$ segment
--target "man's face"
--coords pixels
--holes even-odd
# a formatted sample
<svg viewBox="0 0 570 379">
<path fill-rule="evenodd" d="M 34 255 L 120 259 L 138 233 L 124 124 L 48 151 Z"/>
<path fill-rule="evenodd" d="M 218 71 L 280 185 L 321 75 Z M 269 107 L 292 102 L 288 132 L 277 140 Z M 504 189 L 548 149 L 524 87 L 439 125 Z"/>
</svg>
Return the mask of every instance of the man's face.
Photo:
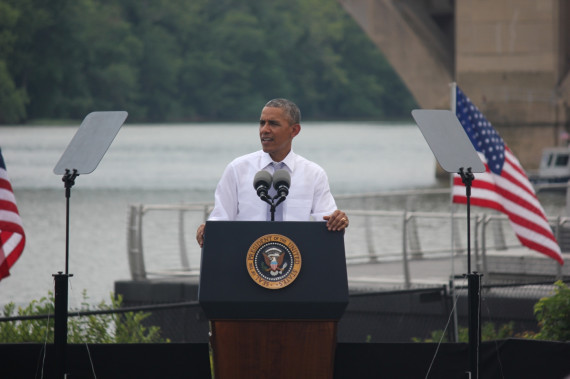
<svg viewBox="0 0 570 379">
<path fill-rule="evenodd" d="M 264 107 L 261 114 L 259 126 L 259 130 L 261 143 L 264 152 L 268 153 L 274 161 L 278 162 L 283 160 L 287 155 L 291 149 L 293 138 L 300 132 L 300 124 L 291 124 L 288 117 L 284 114 L 284 110 L 280 108 L 270 107 Z"/>
</svg>

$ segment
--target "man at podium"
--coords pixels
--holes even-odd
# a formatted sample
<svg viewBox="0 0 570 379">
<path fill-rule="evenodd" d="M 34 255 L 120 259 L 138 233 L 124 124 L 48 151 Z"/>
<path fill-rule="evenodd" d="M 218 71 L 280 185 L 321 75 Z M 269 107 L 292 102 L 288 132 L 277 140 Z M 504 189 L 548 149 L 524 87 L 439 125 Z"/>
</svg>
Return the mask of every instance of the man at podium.
<svg viewBox="0 0 570 379">
<path fill-rule="evenodd" d="M 292 141 L 301 131 L 301 114 L 297 105 L 286 99 L 273 99 L 268 102 L 262 110 L 259 122 L 259 134 L 262 150 L 257 151 L 234 159 L 226 168 L 216 188 L 215 195 L 215 206 L 208 219 L 214 221 L 269 221 L 273 219 L 280 221 L 298 221 L 323 220 L 327 222 L 327 228 L 332 231 L 343 231 L 350 224 L 347 215 L 338 209 L 331 193 L 326 173 L 320 166 L 293 152 Z M 274 214 L 270 214 L 270 204 L 261 200 L 259 193 L 253 185 L 262 170 L 270 174 L 269 179 L 280 170 L 285 170 L 288 178 L 286 200 L 273 208 Z M 201 247 L 204 242 L 205 224 L 201 224 L 197 230 L 196 239 Z"/>
</svg>

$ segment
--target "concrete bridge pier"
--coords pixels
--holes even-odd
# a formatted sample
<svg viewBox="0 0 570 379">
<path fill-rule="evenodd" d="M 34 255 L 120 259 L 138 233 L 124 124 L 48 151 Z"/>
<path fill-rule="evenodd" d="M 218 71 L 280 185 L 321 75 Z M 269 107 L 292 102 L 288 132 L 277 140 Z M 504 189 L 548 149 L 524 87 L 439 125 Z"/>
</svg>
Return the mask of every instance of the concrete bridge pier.
<svg viewBox="0 0 570 379">
<path fill-rule="evenodd" d="M 365 0 L 338 0 L 384 54 L 422 108 L 450 109 L 450 83 L 455 81 L 492 123 L 527 170 L 536 169 L 540 162 L 540 155 L 543 147 L 567 145 L 568 141 L 562 136 L 570 131 L 570 3 L 566 0 Z"/>
</svg>

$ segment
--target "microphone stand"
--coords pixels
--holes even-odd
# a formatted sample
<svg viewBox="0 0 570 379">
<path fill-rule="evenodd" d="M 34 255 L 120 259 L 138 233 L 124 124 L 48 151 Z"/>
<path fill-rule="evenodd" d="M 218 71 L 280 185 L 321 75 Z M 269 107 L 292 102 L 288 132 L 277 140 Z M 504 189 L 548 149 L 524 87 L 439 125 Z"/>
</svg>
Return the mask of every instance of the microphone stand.
<svg viewBox="0 0 570 379">
<path fill-rule="evenodd" d="M 271 214 L 271 221 L 275 221 L 275 213 L 277 206 L 283 202 L 286 198 L 286 196 L 280 196 L 279 194 L 274 197 L 273 197 L 271 201 L 267 201 L 270 205 L 271 206 L 270 210 Z M 279 198 L 277 202 L 275 202 L 275 200 L 279 195 Z"/>
<path fill-rule="evenodd" d="M 274 217 L 276 205 L 274 204 L 273 200 L 269 195 L 268 197 L 267 191 L 261 192 L 258 191 L 258 195 L 262 201 L 263 201 L 270 205 L 271 219 L 271 221 L 274 221 Z"/>
<path fill-rule="evenodd" d="M 275 221 L 275 213 L 277 206 L 286 200 L 286 195 L 278 194 L 273 197 L 268 196 L 264 193 L 260 194 L 260 199 L 270 205 L 271 221 Z M 277 202 L 274 201 L 277 199 Z"/>
</svg>

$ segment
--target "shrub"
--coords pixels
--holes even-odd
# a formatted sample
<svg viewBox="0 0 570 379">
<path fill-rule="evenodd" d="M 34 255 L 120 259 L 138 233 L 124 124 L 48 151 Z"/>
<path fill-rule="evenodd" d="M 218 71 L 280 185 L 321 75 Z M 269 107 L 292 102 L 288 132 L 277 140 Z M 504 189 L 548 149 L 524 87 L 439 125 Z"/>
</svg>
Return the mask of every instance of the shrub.
<svg viewBox="0 0 570 379">
<path fill-rule="evenodd" d="M 509 338 L 514 336 L 514 323 L 510 322 L 502 325 L 497 329 L 494 323 L 490 322 L 487 322 L 481 325 L 481 341 L 485 341 Z M 430 337 L 424 339 L 416 337 L 412 338 L 412 342 L 440 342 L 450 342 L 445 335 L 442 340 L 443 330 L 435 330 L 430 333 Z M 459 342 L 468 342 L 469 338 L 469 329 L 466 327 L 459 327 L 458 332 Z"/>
<path fill-rule="evenodd" d="M 143 320 L 149 317 L 151 313 L 141 312 L 113 313 L 103 314 L 94 314 L 82 316 L 73 316 L 73 314 L 88 312 L 93 310 L 102 311 L 119 309 L 122 303 L 122 296 L 114 297 L 111 293 L 111 303 L 107 304 L 103 301 L 96 305 L 94 309 L 87 303 L 88 298 L 84 290 L 81 310 L 69 311 L 68 324 L 68 343 L 145 343 L 170 342 L 160 337 L 160 328 L 156 326 L 145 326 Z M 3 307 L 3 316 L 8 317 L 48 315 L 48 318 L 41 318 L 25 320 L 7 321 L 0 322 L 0 341 L 4 343 L 45 342 L 52 343 L 54 339 L 54 301 L 53 294 L 51 291 L 48 296 L 37 300 L 33 300 L 25 307 L 16 308 L 15 303 L 9 303 Z"/>
<path fill-rule="evenodd" d="M 570 341 L 570 288 L 560 280 L 554 283 L 555 286 L 554 295 L 542 298 L 534 305 L 534 312 L 537 319 L 540 330 L 533 338 L 538 339 L 560 341 Z"/>
</svg>

